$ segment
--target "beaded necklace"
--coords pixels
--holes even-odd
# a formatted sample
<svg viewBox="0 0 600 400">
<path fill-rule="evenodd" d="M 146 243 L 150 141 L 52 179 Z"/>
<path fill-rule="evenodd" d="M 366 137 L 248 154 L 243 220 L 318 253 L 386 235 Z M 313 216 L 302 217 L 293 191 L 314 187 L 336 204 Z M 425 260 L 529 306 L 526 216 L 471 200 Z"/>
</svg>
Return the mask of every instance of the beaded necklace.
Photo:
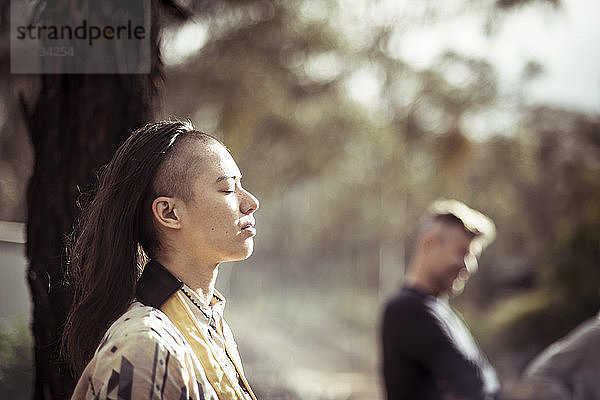
<svg viewBox="0 0 600 400">
<path fill-rule="evenodd" d="M 181 290 L 186 296 L 198 309 L 207 319 L 210 322 L 212 322 L 212 317 L 207 314 L 203 309 L 201 305 L 197 303 L 191 294 L 189 293 L 182 287 Z"/>
</svg>

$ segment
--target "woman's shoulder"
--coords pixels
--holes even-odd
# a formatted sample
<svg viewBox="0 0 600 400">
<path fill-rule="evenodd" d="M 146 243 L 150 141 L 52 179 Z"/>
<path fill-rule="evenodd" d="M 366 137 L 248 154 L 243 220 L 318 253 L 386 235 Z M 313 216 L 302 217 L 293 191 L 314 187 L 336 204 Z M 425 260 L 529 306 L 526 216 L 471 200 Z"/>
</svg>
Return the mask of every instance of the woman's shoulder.
<svg viewBox="0 0 600 400">
<path fill-rule="evenodd" d="M 119 343 L 123 346 L 138 348 L 142 346 L 159 346 L 175 354 L 184 349 L 186 343 L 179 331 L 164 313 L 158 309 L 150 306 L 146 306 L 136 300 L 129 307 L 126 312 L 117 319 L 110 327 L 105 334 L 97 350 L 99 352 L 106 346 Z"/>
<path fill-rule="evenodd" d="M 196 373 L 191 360 L 193 353 L 171 321 L 158 309 L 134 302 L 121 317 L 116 320 L 107 331 L 95 354 L 86 367 L 79 380 L 72 399 L 98 399 L 121 398 L 140 398 L 145 395 L 153 398 L 194 399 L 217 398 L 210 396 L 210 385 L 204 376 Z"/>
</svg>

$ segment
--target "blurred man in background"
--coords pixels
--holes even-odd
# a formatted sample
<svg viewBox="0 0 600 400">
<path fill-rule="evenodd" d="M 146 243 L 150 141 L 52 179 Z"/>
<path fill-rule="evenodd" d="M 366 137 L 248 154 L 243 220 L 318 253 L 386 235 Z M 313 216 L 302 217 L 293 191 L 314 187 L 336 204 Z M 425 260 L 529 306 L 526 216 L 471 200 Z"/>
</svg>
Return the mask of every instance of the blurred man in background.
<svg viewBox="0 0 600 400">
<path fill-rule="evenodd" d="M 534 359 L 525 372 L 523 382 L 529 393 L 525 398 L 532 399 L 557 400 L 600 400 L 600 313 L 594 317 L 584 322 L 566 336 L 550 346 Z"/>
<path fill-rule="evenodd" d="M 448 297 L 461 292 L 467 279 L 477 268 L 476 257 L 486 245 L 492 241 L 495 233 L 495 226 L 489 218 L 456 200 L 439 200 L 431 205 L 422 223 L 405 285 L 400 292 L 387 303 L 384 314 L 382 330 L 383 342 L 383 371 L 388 400 L 410 399 L 419 400 L 483 400 L 494 399 L 499 388 L 498 380 L 495 372 L 479 348 L 463 321 L 448 304 Z"/>
</svg>

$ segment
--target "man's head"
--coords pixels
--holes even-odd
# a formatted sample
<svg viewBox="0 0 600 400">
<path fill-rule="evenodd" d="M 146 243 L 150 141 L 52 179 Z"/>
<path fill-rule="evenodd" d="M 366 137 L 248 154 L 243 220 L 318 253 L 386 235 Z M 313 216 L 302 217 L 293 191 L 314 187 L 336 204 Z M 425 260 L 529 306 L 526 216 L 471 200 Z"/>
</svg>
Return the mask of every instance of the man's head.
<svg viewBox="0 0 600 400">
<path fill-rule="evenodd" d="M 414 268 L 413 275 L 417 277 L 420 284 L 436 295 L 451 292 L 460 292 L 470 275 L 477 270 L 477 257 L 485 246 L 493 240 L 495 232 L 494 224 L 488 217 L 455 200 L 438 200 L 429 207 L 420 228 L 415 257 L 413 261 Z"/>
</svg>

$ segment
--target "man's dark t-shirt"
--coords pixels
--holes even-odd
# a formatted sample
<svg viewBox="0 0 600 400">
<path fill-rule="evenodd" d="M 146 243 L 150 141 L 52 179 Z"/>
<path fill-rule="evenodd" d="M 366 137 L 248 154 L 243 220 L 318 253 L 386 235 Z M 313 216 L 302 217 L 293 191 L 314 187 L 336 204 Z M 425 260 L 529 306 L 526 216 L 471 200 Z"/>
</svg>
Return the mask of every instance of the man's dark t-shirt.
<svg viewBox="0 0 600 400">
<path fill-rule="evenodd" d="M 493 399 L 499 387 L 495 372 L 478 347 L 466 326 L 445 300 L 424 294 L 413 288 L 405 287 L 387 303 L 383 319 L 383 369 L 388 399 L 393 400 L 413 399 L 418 400 L 484 400 Z"/>
</svg>

